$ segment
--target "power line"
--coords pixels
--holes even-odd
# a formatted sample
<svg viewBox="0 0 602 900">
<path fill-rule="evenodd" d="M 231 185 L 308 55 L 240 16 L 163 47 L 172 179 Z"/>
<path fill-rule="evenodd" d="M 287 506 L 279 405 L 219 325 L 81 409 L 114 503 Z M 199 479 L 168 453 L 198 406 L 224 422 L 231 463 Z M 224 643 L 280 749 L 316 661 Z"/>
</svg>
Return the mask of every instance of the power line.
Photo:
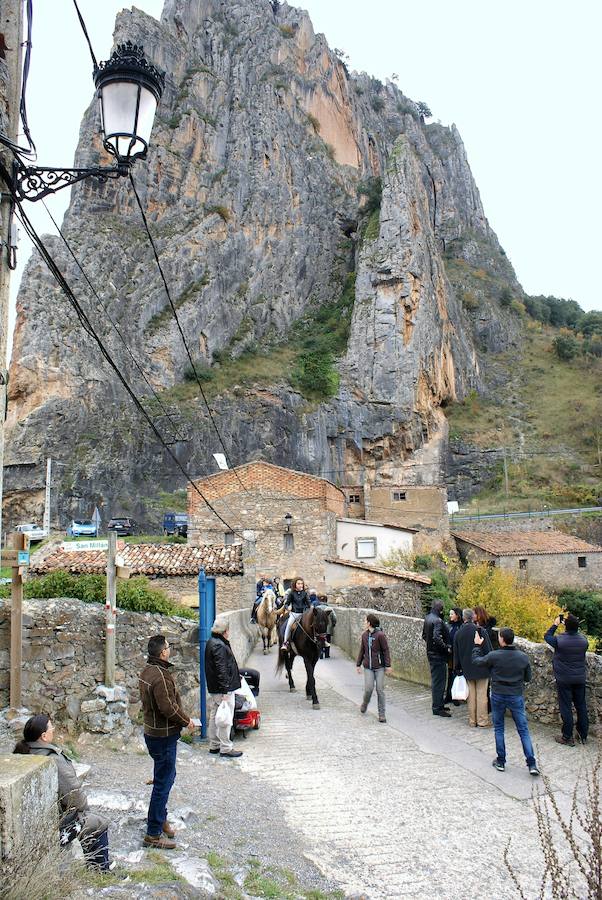
<svg viewBox="0 0 602 900">
<path fill-rule="evenodd" d="M 200 393 L 208 413 L 219 442 L 228 462 L 228 452 L 203 388 L 195 363 L 186 340 L 174 302 L 162 267 L 157 249 L 149 227 L 148 220 L 137 190 L 131 169 L 128 175 L 142 219 L 145 231 L 152 249 L 153 253 L 176 324 Z M 235 468 L 229 464 L 243 490 L 247 491 Z"/>
<path fill-rule="evenodd" d="M 179 440 L 183 440 L 178 432 L 177 426 L 161 399 L 153 387 L 140 363 L 138 362 L 126 341 L 120 328 L 111 316 L 107 308 L 103 303 L 101 298 L 95 289 L 83 267 L 79 261 L 66 237 L 46 204 L 45 200 L 41 200 L 44 206 L 48 215 L 74 261 L 84 278 L 93 295 L 96 299 L 99 306 L 117 333 L 130 357 L 165 415 L 174 429 L 174 437 Z"/>
<path fill-rule="evenodd" d="M 207 499 L 189 475 L 161 434 L 136 394 L 123 375 L 100 338 L 58 266 L 27 216 L 18 197 L 11 190 L 17 206 L 19 218 L 30 238 L 38 250 L 52 274 L 74 309 L 83 328 L 97 344 L 104 358 L 113 370 L 140 413 L 144 418 L 159 441 L 186 479 L 212 512 L 229 530 L 244 539 L 243 535 L 234 528 L 227 522 Z M 10 186 L 11 182 L 4 166 L 0 164 L 0 173 Z"/>
<path fill-rule="evenodd" d="M 92 46 L 85 22 L 78 6 L 77 0 L 73 0 L 76 12 L 89 49 L 93 64 L 94 71 L 98 70 L 98 64 Z"/>
</svg>

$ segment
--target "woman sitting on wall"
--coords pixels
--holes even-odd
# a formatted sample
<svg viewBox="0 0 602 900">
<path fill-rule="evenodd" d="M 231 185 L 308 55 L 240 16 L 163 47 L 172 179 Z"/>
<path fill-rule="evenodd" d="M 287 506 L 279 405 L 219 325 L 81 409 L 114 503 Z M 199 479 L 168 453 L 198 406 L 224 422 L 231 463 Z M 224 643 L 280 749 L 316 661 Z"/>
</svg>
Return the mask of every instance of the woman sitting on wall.
<svg viewBox="0 0 602 900">
<path fill-rule="evenodd" d="M 39 714 L 30 718 L 25 724 L 23 739 L 16 744 L 13 753 L 49 756 L 56 761 L 58 773 L 58 798 L 61 812 L 60 827 L 61 844 L 66 845 L 76 837 L 80 840 L 87 865 L 105 871 L 109 870 L 107 821 L 90 812 L 87 799 L 71 760 L 53 743 L 54 727 L 48 715 Z"/>
</svg>

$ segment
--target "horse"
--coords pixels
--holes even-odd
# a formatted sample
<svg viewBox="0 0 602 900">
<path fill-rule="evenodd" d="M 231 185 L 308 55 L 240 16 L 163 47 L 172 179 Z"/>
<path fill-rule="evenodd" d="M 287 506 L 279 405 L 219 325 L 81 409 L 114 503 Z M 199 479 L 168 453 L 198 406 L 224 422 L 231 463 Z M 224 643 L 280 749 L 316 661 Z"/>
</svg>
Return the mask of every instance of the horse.
<svg viewBox="0 0 602 900">
<path fill-rule="evenodd" d="M 256 611 L 257 623 L 262 637 L 264 654 L 268 654 L 272 644 L 276 643 L 275 627 L 277 619 L 281 612 L 276 606 L 276 596 L 273 590 L 267 589 L 263 594 L 261 601 Z"/>
<path fill-rule="evenodd" d="M 278 630 L 279 652 L 276 672 L 280 672 L 285 665 L 290 692 L 294 691 L 295 687 L 292 675 L 292 671 L 295 655 L 302 656 L 307 673 L 306 698 L 312 700 L 313 709 L 321 709 L 316 691 L 314 672 L 315 666 L 320 656 L 320 651 L 326 640 L 329 614 L 324 608 L 313 607 L 305 612 L 291 634 L 290 643 L 290 650 L 283 650 L 284 630 L 281 626 Z"/>
</svg>

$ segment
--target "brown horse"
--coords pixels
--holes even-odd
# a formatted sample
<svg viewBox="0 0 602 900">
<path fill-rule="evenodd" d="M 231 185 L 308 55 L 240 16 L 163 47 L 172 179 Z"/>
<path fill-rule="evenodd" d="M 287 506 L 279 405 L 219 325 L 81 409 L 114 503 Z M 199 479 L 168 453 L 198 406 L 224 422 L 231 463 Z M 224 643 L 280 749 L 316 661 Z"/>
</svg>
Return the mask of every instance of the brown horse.
<svg viewBox="0 0 602 900">
<path fill-rule="evenodd" d="M 328 628 L 329 614 L 324 608 L 313 607 L 304 613 L 300 621 L 291 633 L 290 644 L 290 650 L 283 650 L 284 629 L 281 625 L 278 630 L 279 646 L 279 654 L 277 666 L 277 673 L 285 665 L 289 686 L 289 691 L 294 691 L 295 687 L 292 675 L 292 668 L 295 656 L 299 654 L 303 659 L 307 673 L 306 694 L 307 699 L 311 698 L 314 710 L 320 708 L 315 686 L 314 669 L 325 641 Z"/>
<path fill-rule="evenodd" d="M 263 643 L 263 654 L 269 653 L 271 645 L 276 643 L 276 637 L 275 628 L 277 619 L 282 612 L 276 606 L 276 596 L 273 590 L 267 589 L 264 593 L 256 612 L 257 621 L 260 631 Z"/>
</svg>

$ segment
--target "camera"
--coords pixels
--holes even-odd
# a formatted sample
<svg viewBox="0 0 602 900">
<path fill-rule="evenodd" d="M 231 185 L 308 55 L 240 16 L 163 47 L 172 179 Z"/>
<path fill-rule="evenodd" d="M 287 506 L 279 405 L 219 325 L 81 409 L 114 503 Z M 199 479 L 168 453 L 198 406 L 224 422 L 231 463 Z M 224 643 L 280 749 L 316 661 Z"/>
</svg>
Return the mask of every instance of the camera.
<svg viewBox="0 0 602 900">
<path fill-rule="evenodd" d="M 564 614 L 560 614 L 559 616 L 559 620 L 561 624 L 564 623 Z"/>
</svg>

